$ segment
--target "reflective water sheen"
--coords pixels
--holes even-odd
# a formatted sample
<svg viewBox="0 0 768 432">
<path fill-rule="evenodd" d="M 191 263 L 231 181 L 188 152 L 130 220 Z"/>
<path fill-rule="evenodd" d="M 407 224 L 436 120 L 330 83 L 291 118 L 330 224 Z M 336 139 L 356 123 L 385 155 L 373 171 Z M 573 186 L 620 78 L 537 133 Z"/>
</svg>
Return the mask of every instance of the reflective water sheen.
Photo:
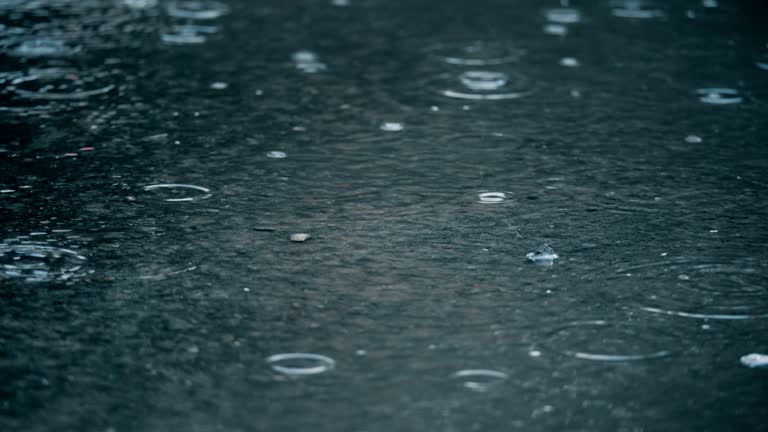
<svg viewBox="0 0 768 432">
<path fill-rule="evenodd" d="M 543 432 L 764 431 L 768 417 L 765 364 L 768 353 L 768 9 L 758 0 L 441 0 L 0 0 L 0 431 L 166 432 L 171 431 Z"/>
</svg>

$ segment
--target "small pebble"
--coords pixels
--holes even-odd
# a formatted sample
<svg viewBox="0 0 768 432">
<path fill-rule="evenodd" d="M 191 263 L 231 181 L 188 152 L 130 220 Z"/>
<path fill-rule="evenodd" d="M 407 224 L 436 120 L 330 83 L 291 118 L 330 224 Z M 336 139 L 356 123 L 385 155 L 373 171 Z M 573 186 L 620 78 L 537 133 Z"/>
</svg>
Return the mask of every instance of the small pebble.
<svg viewBox="0 0 768 432">
<path fill-rule="evenodd" d="M 303 242 L 310 239 L 311 235 L 310 234 L 302 233 L 295 233 L 290 236 L 290 240 L 296 242 Z"/>
</svg>

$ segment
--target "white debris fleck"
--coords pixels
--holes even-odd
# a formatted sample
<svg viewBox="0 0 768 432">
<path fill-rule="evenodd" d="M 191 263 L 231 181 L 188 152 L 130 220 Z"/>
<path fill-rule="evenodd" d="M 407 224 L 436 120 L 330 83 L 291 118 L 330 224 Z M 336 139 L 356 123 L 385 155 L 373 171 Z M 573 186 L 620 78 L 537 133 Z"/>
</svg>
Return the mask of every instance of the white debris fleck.
<svg viewBox="0 0 768 432">
<path fill-rule="evenodd" d="M 696 135 L 689 135 L 685 137 L 685 142 L 693 144 L 703 142 L 703 139 L 700 137 Z"/>
<path fill-rule="evenodd" d="M 266 154 L 266 156 L 272 158 L 286 158 L 287 156 L 288 155 L 284 152 L 280 151 L 271 151 Z"/>
<path fill-rule="evenodd" d="M 221 90 L 225 89 L 229 87 L 229 84 L 225 82 L 212 82 L 210 86 L 211 89 Z"/>
<path fill-rule="evenodd" d="M 560 59 L 560 65 L 566 67 L 576 67 L 580 66 L 580 62 L 575 58 L 571 57 L 565 57 Z"/>
</svg>

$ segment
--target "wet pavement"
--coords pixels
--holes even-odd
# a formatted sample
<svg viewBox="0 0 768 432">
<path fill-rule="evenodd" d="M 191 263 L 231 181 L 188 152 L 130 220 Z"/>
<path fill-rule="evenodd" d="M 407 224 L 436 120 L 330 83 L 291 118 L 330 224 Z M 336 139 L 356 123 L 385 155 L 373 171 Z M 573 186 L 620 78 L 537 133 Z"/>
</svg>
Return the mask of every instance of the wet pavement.
<svg viewBox="0 0 768 432">
<path fill-rule="evenodd" d="M 0 0 L 0 430 L 7 431 L 631 431 L 760 431 L 768 419 L 768 230 L 768 122 L 768 9 L 757 1 L 693 0 L 553 1 L 316 0 L 312 1 Z"/>
</svg>

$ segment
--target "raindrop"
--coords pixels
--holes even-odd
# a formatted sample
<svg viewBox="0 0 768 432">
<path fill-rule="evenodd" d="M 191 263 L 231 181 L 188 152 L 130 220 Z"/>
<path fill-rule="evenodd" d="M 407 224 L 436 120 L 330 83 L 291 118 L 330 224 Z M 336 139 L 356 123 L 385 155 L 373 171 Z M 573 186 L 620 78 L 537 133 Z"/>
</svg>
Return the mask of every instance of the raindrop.
<svg viewBox="0 0 768 432">
<path fill-rule="evenodd" d="M 185 202 L 206 199 L 211 197 L 210 189 L 200 186 L 185 184 L 155 184 L 153 185 L 145 186 L 143 190 L 148 191 L 164 192 L 162 193 L 167 196 L 169 193 L 174 196 L 163 198 L 163 200 L 169 202 Z M 192 196 L 184 196 L 190 191 L 202 192 L 203 193 Z"/>
<path fill-rule="evenodd" d="M 705 103 L 718 105 L 735 104 L 741 103 L 743 99 L 737 90 L 729 88 L 702 88 L 696 90 L 696 94 L 699 95 L 700 100 Z"/>
<path fill-rule="evenodd" d="M 461 381 L 463 387 L 478 392 L 486 392 L 508 379 L 508 374 L 499 371 L 486 369 L 466 369 L 455 372 L 450 376 L 453 378 Z"/>
<path fill-rule="evenodd" d="M 296 377 L 320 374 L 331 370 L 335 368 L 335 361 L 329 357 L 323 355 L 308 353 L 285 353 L 272 355 L 265 360 L 274 371 L 286 375 Z"/>
</svg>

